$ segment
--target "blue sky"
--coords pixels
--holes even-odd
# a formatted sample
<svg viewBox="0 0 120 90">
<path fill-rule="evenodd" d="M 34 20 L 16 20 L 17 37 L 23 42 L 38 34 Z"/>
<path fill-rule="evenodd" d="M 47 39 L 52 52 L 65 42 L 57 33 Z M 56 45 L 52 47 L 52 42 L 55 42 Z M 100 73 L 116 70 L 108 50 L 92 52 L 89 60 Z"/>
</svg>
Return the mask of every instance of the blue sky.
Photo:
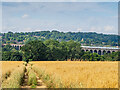
<svg viewBox="0 0 120 90">
<path fill-rule="evenodd" d="M 24 32 L 39 31 L 56 30 L 64 32 L 69 32 L 67 31 L 76 32 L 93 32 L 109 34 L 117 34 L 118 32 L 118 3 L 116 2 L 43 2 L 45 3 L 39 2 L 3 2 L 2 5 L 2 25 L 3 31 L 1 32 L 6 32 L 10 31 L 17 32 Z"/>
</svg>

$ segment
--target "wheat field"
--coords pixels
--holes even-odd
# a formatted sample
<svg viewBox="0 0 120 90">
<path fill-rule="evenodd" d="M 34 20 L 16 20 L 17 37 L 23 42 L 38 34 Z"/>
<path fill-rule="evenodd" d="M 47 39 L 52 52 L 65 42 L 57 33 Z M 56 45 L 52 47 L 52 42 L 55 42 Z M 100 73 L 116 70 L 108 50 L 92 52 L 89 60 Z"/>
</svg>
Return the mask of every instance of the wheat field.
<svg viewBox="0 0 120 90">
<path fill-rule="evenodd" d="M 78 61 L 32 61 L 31 63 L 30 61 L 28 65 L 32 67 L 30 68 L 33 69 L 40 77 L 47 86 L 49 88 L 118 88 L 118 62 L 101 62 L 95 61 L 97 62 L 81 61 L 82 62 Z M 17 82 L 15 79 L 18 80 L 23 77 L 24 72 L 24 68 L 23 63 L 25 62 L 19 61 L 2 61 L 2 64 L 0 61 L 1 66 L 0 71 L 2 72 L 3 86 L 8 87 L 10 87 L 11 83 L 7 83 L 9 82 L 9 79 L 6 80 L 4 77 L 8 74 L 11 73 L 10 77 L 12 81 Z M 18 83 L 14 83 L 14 86 L 11 87 L 20 87 L 20 82 Z M 17 78 L 14 77 L 17 76 Z"/>
<path fill-rule="evenodd" d="M 0 77 L 0 81 L 2 76 L 2 80 L 6 79 L 4 78 L 8 76 L 5 75 L 8 75 L 16 69 L 16 68 L 21 66 L 22 64 L 23 66 L 23 61 L 0 61 L 0 66 L 1 64 L 0 69 L 0 74 L 1 72 Z"/>
<path fill-rule="evenodd" d="M 48 79 L 50 77 L 52 77 L 54 80 L 51 82 L 56 81 L 55 83 L 61 83 L 62 87 L 68 88 L 72 87 L 70 88 L 118 88 L 118 62 L 97 62 L 99 61 L 93 62 L 87 62 L 81 61 L 83 62 L 75 61 L 34 61 L 29 63 L 33 64 L 33 68 L 36 68 L 36 70 L 44 71 L 44 75 L 45 74 L 49 75 Z M 54 86 L 60 88 L 61 86 L 58 85 L 60 85 L 61 84 Z M 46 80 L 47 77 L 45 77 Z"/>
</svg>

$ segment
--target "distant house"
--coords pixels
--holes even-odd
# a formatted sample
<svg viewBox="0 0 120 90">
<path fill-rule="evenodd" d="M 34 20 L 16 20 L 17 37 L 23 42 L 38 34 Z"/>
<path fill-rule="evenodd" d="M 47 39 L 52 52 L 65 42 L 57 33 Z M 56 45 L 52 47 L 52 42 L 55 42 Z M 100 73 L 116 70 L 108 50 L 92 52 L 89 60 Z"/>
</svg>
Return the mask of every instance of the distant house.
<svg viewBox="0 0 120 90">
<path fill-rule="evenodd" d="M 81 42 L 83 42 L 85 40 L 82 38 Z"/>
</svg>

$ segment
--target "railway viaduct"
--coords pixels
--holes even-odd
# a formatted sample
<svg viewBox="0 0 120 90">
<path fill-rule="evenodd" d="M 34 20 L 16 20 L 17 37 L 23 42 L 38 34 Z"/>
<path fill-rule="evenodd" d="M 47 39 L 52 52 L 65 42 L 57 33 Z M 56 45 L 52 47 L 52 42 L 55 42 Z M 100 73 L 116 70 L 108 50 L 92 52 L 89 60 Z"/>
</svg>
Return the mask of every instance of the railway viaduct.
<svg viewBox="0 0 120 90">
<path fill-rule="evenodd" d="M 109 53 L 116 52 L 120 49 L 119 48 L 113 47 L 97 47 L 85 46 L 81 46 L 84 51 L 87 52 L 85 51 L 90 51 L 92 53 L 98 53 L 100 55 L 104 55 L 102 54 Z"/>
<path fill-rule="evenodd" d="M 20 50 L 20 48 L 25 44 L 10 44 L 11 46 L 17 48 L 15 49 Z M 2 46 L 8 45 L 6 44 L 2 44 Z"/>
</svg>

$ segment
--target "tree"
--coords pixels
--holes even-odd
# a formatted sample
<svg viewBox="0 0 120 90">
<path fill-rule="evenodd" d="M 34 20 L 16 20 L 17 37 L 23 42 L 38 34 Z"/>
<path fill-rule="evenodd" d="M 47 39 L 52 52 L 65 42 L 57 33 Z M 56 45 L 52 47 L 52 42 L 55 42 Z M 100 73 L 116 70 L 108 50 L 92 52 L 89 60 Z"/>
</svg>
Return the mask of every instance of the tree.
<svg viewBox="0 0 120 90">
<path fill-rule="evenodd" d="M 67 48 L 68 56 L 66 56 L 72 60 L 76 58 L 79 58 L 79 60 L 82 54 L 80 53 L 82 52 L 81 48 L 81 44 L 72 40 L 71 40 L 67 42 Z"/>
<path fill-rule="evenodd" d="M 61 51 L 59 46 L 60 44 L 58 41 L 50 39 L 51 40 L 47 40 L 43 43 L 49 48 L 49 52 L 52 53 L 47 56 L 53 60 L 60 60 L 62 55 Z"/>
<path fill-rule="evenodd" d="M 9 51 L 5 51 L 3 52 L 2 53 L 2 61 L 10 61 L 11 59 L 11 52 Z"/>
<path fill-rule="evenodd" d="M 31 41 L 26 44 L 22 47 L 21 48 L 22 52 L 23 50 L 23 59 L 26 61 L 30 59 L 32 59 L 34 61 L 39 61 L 46 60 L 47 59 L 46 55 L 47 57 L 47 48 L 45 44 L 42 43 L 44 42 L 37 40 L 33 41 Z"/>
<path fill-rule="evenodd" d="M 11 52 L 11 57 L 10 61 L 22 61 L 22 56 L 18 51 L 16 52 Z"/>
<path fill-rule="evenodd" d="M 8 51 L 4 51 L 2 54 L 2 60 L 5 61 L 22 61 L 22 53 L 21 55 L 18 51 L 14 52 Z"/>
<path fill-rule="evenodd" d="M 59 48 L 61 52 L 60 51 L 61 55 L 60 59 L 61 57 L 61 60 L 67 60 L 68 58 L 67 59 L 68 54 L 67 47 L 67 43 L 64 41 L 63 40 L 60 44 Z"/>
<path fill-rule="evenodd" d="M 10 51 L 14 48 L 9 44 L 4 46 L 3 45 L 2 51 Z"/>
<path fill-rule="evenodd" d="M 119 45 L 118 41 L 119 43 L 118 39 L 119 41 L 118 37 L 119 39 L 118 35 L 113 35 L 99 34 L 92 32 L 86 33 L 80 32 L 76 33 L 72 32 L 68 32 L 66 33 L 53 30 L 52 32 L 48 31 L 32 32 L 28 32 L 22 33 L 24 32 L 18 33 L 9 32 L 7 33 L 0 33 L 0 36 L 2 36 L 2 42 L 5 43 L 18 43 L 18 42 L 22 43 L 26 44 L 25 43 L 30 41 L 33 40 L 40 40 L 44 41 L 49 39 L 51 38 L 55 40 L 57 40 L 61 42 L 62 41 L 66 41 L 73 40 L 81 43 L 85 45 L 91 45 L 93 44 L 97 46 L 99 45 L 100 46 L 104 45 L 115 46 L 119 46 L 118 43 Z M 81 41 L 83 37 L 83 39 L 85 40 Z M 26 41 L 26 42 L 23 41 L 27 40 Z"/>
<path fill-rule="evenodd" d="M 82 57 L 83 60 L 85 61 L 89 61 L 91 56 L 90 57 L 90 52 L 88 50 L 87 53 L 86 51 Z"/>
</svg>

